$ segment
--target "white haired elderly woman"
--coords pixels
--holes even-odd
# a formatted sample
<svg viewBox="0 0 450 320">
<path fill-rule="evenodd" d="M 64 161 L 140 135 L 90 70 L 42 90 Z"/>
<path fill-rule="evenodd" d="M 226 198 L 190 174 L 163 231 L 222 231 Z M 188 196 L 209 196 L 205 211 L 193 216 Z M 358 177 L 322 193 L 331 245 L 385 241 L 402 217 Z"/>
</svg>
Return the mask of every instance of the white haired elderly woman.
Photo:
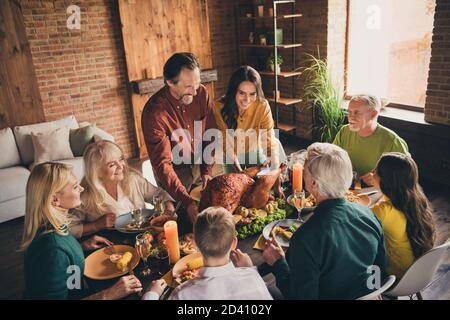
<svg viewBox="0 0 450 320">
<path fill-rule="evenodd" d="M 116 216 L 140 208 L 144 208 L 146 202 L 151 202 L 154 196 L 159 196 L 165 204 L 165 213 L 170 214 L 174 212 L 173 200 L 167 192 L 151 184 L 138 172 L 127 165 L 121 148 L 113 142 L 103 140 L 88 146 L 84 153 L 84 161 L 86 172 L 81 184 L 85 191 L 81 196 L 82 206 L 72 213 L 72 222 L 70 226 L 70 233 L 77 237 L 97 232 L 114 226 Z"/>
<path fill-rule="evenodd" d="M 304 167 L 305 186 L 316 199 L 318 204 L 313 216 L 293 235 L 286 256 L 276 240 L 267 243 L 263 255 L 266 262 L 271 265 L 277 281 L 277 285 L 285 298 L 294 299 L 354 299 L 372 291 L 370 276 L 379 276 L 382 282 L 387 259 L 382 225 L 367 207 L 346 201 L 343 196 L 352 183 L 352 166 L 347 152 L 335 145 L 323 143 L 314 143 L 307 150 L 307 156 Z"/>
</svg>

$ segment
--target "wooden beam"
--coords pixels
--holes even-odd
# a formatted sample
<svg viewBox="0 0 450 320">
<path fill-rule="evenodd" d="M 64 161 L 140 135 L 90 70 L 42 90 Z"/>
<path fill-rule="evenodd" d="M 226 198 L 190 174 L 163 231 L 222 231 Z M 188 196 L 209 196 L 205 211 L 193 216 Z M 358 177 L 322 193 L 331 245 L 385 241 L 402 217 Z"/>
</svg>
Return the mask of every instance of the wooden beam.
<svg viewBox="0 0 450 320">
<path fill-rule="evenodd" d="M 2 0 L 0 3 L 0 128 L 22 125 L 40 122 L 44 121 L 44 113 L 36 75 L 33 63 L 30 49 L 22 16 L 22 12 L 18 1 L 10 0 Z"/>
<path fill-rule="evenodd" d="M 146 94 L 152 94 L 158 91 L 162 87 L 164 86 L 164 81 L 163 77 L 152 79 L 144 79 L 130 82 L 132 83 L 133 91 L 134 93 L 143 95 Z M 200 75 L 202 84 L 213 82 L 218 80 L 217 69 L 210 69 L 208 70 L 202 70 Z"/>
</svg>

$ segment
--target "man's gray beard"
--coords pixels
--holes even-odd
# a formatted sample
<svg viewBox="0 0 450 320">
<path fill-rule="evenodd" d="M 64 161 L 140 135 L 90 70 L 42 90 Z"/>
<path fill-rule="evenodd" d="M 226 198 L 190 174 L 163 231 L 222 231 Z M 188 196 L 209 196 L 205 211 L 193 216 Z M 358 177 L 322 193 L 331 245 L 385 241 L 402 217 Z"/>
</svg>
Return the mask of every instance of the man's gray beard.
<svg viewBox="0 0 450 320">
<path fill-rule="evenodd" d="M 180 103 L 184 105 L 188 105 L 192 103 L 193 101 L 193 96 L 191 95 L 185 95 L 183 96 L 179 99 Z M 188 103 L 186 103 L 184 99 L 186 98 L 188 97 L 190 98 Z"/>
</svg>

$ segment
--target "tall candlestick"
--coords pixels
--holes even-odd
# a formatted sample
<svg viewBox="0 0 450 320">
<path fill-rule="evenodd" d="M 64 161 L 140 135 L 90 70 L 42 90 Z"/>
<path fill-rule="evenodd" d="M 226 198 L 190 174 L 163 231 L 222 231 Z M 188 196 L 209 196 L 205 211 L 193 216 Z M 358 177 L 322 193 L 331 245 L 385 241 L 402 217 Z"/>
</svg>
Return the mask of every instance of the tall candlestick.
<svg viewBox="0 0 450 320">
<path fill-rule="evenodd" d="M 298 163 L 295 163 L 292 168 L 292 176 L 293 182 L 292 180 L 293 193 L 302 191 L 303 173 L 303 168 L 302 164 Z"/>
<path fill-rule="evenodd" d="M 167 221 L 164 225 L 165 239 L 165 243 L 168 250 L 169 257 L 170 259 L 170 263 L 174 264 L 175 263 L 180 259 L 180 252 L 178 234 L 177 223 L 174 221 Z"/>
</svg>

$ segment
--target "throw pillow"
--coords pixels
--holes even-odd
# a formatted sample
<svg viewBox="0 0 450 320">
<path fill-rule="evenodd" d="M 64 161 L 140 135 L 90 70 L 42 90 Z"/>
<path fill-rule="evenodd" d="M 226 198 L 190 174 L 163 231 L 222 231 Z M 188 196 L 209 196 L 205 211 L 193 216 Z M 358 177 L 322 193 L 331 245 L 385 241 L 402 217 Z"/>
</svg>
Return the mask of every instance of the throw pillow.
<svg viewBox="0 0 450 320">
<path fill-rule="evenodd" d="M 92 124 L 87 126 L 76 129 L 71 129 L 69 138 L 70 144 L 71 149 L 75 157 L 76 156 L 83 156 L 84 151 L 88 144 L 94 141 L 95 124 Z"/>
<path fill-rule="evenodd" d="M 67 127 L 62 127 L 57 129 L 49 131 L 35 134 L 32 131 L 31 136 L 32 140 L 34 149 L 34 164 L 38 164 L 44 162 L 65 159 L 74 158 L 73 153 L 70 147 L 69 139 L 69 135 L 70 129 Z"/>
</svg>

